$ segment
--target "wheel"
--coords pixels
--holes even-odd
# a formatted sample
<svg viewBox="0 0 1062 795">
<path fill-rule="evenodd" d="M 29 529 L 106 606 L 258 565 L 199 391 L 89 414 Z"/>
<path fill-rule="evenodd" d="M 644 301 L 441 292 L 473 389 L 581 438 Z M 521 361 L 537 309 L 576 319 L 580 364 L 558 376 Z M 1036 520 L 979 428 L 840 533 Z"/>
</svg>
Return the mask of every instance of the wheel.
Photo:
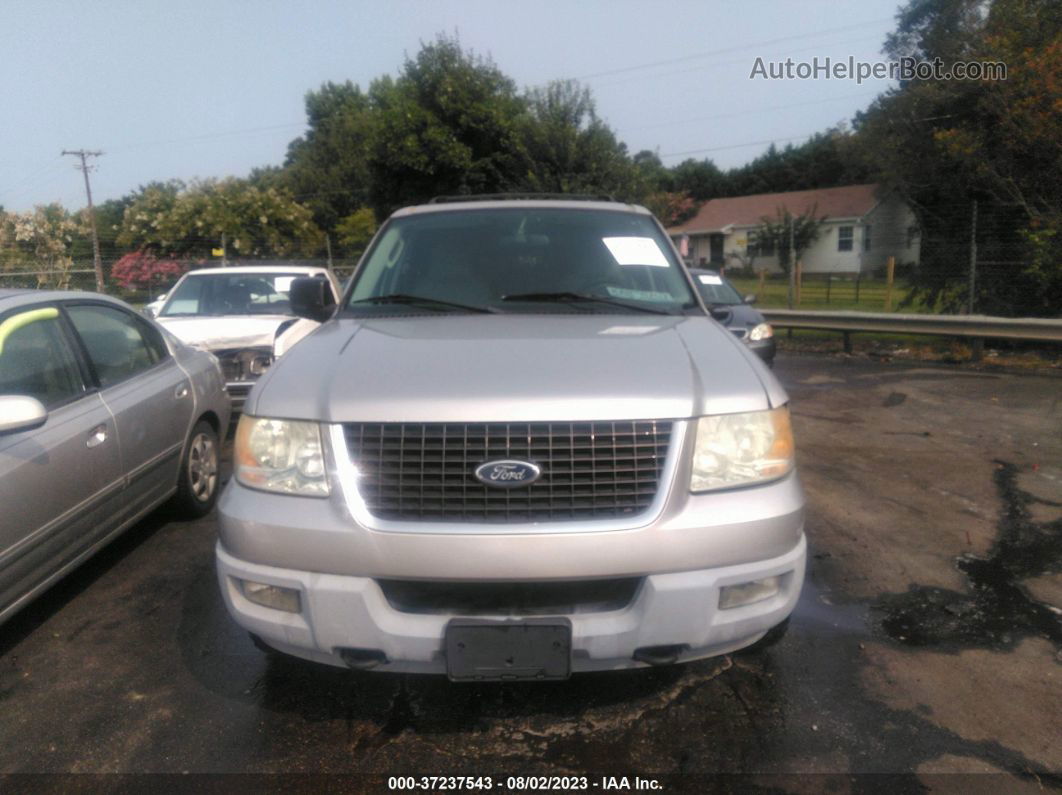
<svg viewBox="0 0 1062 795">
<path fill-rule="evenodd" d="M 219 489 L 220 447 L 217 433 L 209 423 L 201 419 L 192 430 L 181 464 L 178 480 L 178 488 L 173 500 L 173 504 L 177 511 L 187 518 L 199 518 L 210 512 L 216 501 Z"/>
</svg>

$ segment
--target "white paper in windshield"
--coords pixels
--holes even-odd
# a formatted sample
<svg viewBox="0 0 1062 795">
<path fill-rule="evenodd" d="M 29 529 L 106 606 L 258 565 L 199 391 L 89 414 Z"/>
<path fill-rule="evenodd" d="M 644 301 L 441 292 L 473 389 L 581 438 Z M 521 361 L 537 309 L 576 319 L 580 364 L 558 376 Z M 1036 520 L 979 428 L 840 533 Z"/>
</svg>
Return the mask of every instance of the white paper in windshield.
<svg viewBox="0 0 1062 795">
<path fill-rule="evenodd" d="M 665 292 L 640 290 L 623 288 L 608 286 L 606 290 L 610 297 L 643 301 L 656 302 L 674 302 L 675 298 L 669 293 Z"/>
<path fill-rule="evenodd" d="M 277 276 L 274 281 L 274 289 L 280 293 L 289 293 L 290 291 L 291 285 L 295 278 L 294 276 Z"/>
<path fill-rule="evenodd" d="M 602 240 L 619 265 L 631 265 L 661 267 L 670 267 L 668 262 L 656 241 L 648 237 L 607 237 Z"/>
<path fill-rule="evenodd" d="M 698 276 L 700 283 L 712 285 L 722 285 L 722 280 L 720 276 L 709 274 L 703 274 Z"/>
</svg>

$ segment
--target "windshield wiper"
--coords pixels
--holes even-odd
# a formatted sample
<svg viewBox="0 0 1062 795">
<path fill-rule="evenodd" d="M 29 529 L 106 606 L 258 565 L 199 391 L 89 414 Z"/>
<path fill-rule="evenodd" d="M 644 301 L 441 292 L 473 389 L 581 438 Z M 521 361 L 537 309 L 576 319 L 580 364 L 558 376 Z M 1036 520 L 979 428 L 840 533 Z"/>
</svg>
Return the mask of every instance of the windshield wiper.
<svg viewBox="0 0 1062 795">
<path fill-rule="evenodd" d="M 395 293 L 361 299 L 349 302 L 348 307 L 360 304 L 392 304 L 419 305 L 427 307 L 445 308 L 461 310 L 479 313 L 495 313 L 499 310 L 489 307 L 475 306 L 428 297 L 418 296 L 407 294 Z"/>
<path fill-rule="evenodd" d="M 509 294 L 502 296 L 501 301 L 555 302 L 562 303 L 571 303 L 594 302 L 655 314 L 669 315 L 673 313 L 666 310 L 633 304 L 597 295 L 572 292 L 528 292 L 530 293 Z"/>
</svg>

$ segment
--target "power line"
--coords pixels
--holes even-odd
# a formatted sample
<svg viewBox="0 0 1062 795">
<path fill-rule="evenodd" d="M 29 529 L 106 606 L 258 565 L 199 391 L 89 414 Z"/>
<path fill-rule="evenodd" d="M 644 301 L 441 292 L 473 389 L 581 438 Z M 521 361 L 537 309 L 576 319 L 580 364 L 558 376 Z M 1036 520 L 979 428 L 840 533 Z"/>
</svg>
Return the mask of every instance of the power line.
<svg viewBox="0 0 1062 795">
<path fill-rule="evenodd" d="M 579 76 L 577 80 L 584 80 L 624 73 L 689 61 L 712 56 L 747 50 L 752 48 L 790 41 L 817 37 L 881 24 L 894 21 L 891 17 L 804 34 L 795 35 L 760 41 L 732 47 L 692 54 L 675 58 L 625 67 Z"/>
<path fill-rule="evenodd" d="M 60 160 L 53 160 L 42 166 L 21 179 L 8 185 L 1 193 L 11 198 L 12 192 L 25 185 L 50 170 L 57 170 Z"/>
<path fill-rule="evenodd" d="M 308 123 L 305 121 L 301 122 L 281 124 L 250 128 L 246 128 L 170 139 L 137 143 L 111 148 L 111 152 L 120 152 L 149 147 L 207 140 L 261 132 L 304 126 Z"/>
<path fill-rule="evenodd" d="M 626 132 L 632 132 L 663 127 L 673 127 L 679 124 L 701 121 L 705 121 L 738 117 L 746 115 L 751 115 L 771 111 L 823 104 L 854 98 L 880 94 L 877 90 L 869 92 L 862 92 L 824 99 L 764 107 L 723 114 L 713 114 L 695 117 L 677 119 L 631 128 L 625 128 Z"/>
<path fill-rule="evenodd" d="M 742 58 L 711 62 L 692 67 L 645 75 L 638 75 L 623 79 L 593 84 L 596 90 L 627 84 L 641 80 L 650 80 L 701 71 L 709 67 L 718 67 L 741 63 L 748 63 L 748 56 Z M 841 46 L 880 38 L 876 35 L 831 42 L 823 42 L 810 47 L 791 50 L 787 51 L 789 55 L 810 52 L 820 51 L 824 48 Z"/>
<path fill-rule="evenodd" d="M 767 139 L 759 141 L 698 149 L 679 152 L 661 153 L 660 158 L 689 155 L 761 145 L 795 141 L 812 137 L 823 131 L 814 131 L 816 132 L 791 137 Z"/>
</svg>

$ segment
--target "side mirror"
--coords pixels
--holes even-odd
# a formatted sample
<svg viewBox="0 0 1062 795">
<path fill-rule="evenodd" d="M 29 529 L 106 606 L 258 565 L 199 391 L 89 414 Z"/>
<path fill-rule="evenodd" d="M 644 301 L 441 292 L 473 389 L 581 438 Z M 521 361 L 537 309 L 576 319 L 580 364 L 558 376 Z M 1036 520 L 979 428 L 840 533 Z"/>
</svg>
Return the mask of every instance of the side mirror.
<svg viewBox="0 0 1062 795">
<path fill-rule="evenodd" d="M 757 301 L 757 296 L 754 294 L 748 294 L 744 296 L 743 300 L 745 304 L 755 304 Z"/>
<path fill-rule="evenodd" d="M 712 318 L 724 324 L 730 320 L 732 316 L 732 310 L 725 305 L 713 304 L 708 305 L 709 312 Z"/>
<path fill-rule="evenodd" d="M 0 433 L 28 430 L 41 426 L 47 419 L 48 413 L 43 404 L 35 398 L 19 395 L 2 395 L 0 399 Z"/>
<path fill-rule="evenodd" d="M 298 277 L 292 282 L 289 292 L 289 297 L 292 310 L 296 315 L 322 323 L 329 319 L 335 311 L 336 306 L 331 287 L 327 280 L 313 277 Z"/>
</svg>

